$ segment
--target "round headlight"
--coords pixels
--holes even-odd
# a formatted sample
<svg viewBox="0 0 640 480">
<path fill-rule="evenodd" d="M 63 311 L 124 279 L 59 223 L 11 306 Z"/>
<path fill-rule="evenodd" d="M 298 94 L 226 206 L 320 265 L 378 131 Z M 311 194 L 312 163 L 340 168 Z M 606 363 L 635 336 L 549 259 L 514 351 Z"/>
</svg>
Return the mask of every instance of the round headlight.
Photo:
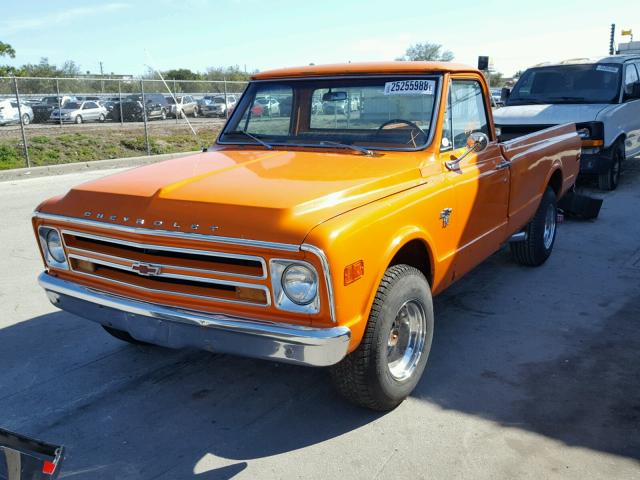
<svg viewBox="0 0 640 480">
<path fill-rule="evenodd" d="M 314 271 L 304 265 L 296 264 L 292 264 L 284 270 L 281 281 L 284 292 L 291 301 L 300 305 L 306 305 L 312 302 L 315 298 L 317 294 L 317 277 Z"/>
<path fill-rule="evenodd" d="M 64 263 L 66 259 L 64 253 L 60 236 L 57 230 L 52 229 L 47 232 L 46 237 L 46 241 L 47 249 L 49 253 L 54 260 L 59 263 Z"/>
</svg>

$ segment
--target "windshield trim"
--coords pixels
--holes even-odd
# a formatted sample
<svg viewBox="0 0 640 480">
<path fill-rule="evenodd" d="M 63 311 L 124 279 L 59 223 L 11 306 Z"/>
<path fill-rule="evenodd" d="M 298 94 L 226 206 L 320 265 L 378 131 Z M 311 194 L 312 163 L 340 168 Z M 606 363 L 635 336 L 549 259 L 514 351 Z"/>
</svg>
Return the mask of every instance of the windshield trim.
<svg viewBox="0 0 640 480">
<path fill-rule="evenodd" d="M 273 83 L 294 81 L 337 80 L 382 78 L 401 78 L 405 79 L 431 77 L 436 80 L 436 89 L 434 95 L 434 106 L 432 111 L 431 122 L 436 128 L 430 128 L 426 143 L 417 147 L 400 148 L 394 147 L 384 147 L 365 145 L 356 145 L 374 151 L 385 151 L 414 152 L 426 150 L 432 145 L 437 128 L 437 120 L 439 116 L 443 84 L 444 72 L 434 72 L 426 71 L 421 74 L 372 74 L 317 76 L 298 77 L 292 78 L 287 77 L 251 80 L 236 103 L 236 107 L 216 138 L 215 144 L 224 146 L 239 145 L 262 146 L 252 142 L 221 141 L 221 136 L 234 133 L 228 131 L 232 120 L 243 108 L 248 97 L 250 88 L 253 83 Z M 272 147 L 305 147 L 329 149 L 335 147 L 300 143 L 292 144 L 268 141 Z"/>
</svg>

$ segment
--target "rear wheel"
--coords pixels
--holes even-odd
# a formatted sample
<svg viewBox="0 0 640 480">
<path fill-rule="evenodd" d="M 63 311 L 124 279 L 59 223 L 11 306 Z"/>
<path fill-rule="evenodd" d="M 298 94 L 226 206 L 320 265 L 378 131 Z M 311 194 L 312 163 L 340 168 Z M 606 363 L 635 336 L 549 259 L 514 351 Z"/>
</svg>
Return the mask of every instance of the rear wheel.
<svg viewBox="0 0 640 480">
<path fill-rule="evenodd" d="M 104 122 L 106 119 L 106 118 L 104 114 L 100 114 L 98 118 L 99 123 L 100 122 Z"/>
<path fill-rule="evenodd" d="M 31 122 L 31 120 L 28 114 L 23 114 L 22 119 L 22 124 L 25 125 L 29 125 Z"/>
<path fill-rule="evenodd" d="M 612 157 L 612 163 L 610 169 L 606 172 L 599 175 L 598 180 L 599 188 L 603 190 L 611 191 L 616 189 L 619 183 L 622 166 L 622 162 L 624 158 L 624 147 L 620 143 L 615 146 Z"/>
<path fill-rule="evenodd" d="M 102 325 L 102 326 L 109 334 L 118 339 L 125 342 L 137 345 L 153 345 L 147 342 L 140 341 L 131 336 L 128 332 L 110 327 Z"/>
<path fill-rule="evenodd" d="M 167 113 L 163 108 L 161 111 L 161 118 L 162 120 L 166 120 L 167 118 Z"/>
<path fill-rule="evenodd" d="M 196 108 L 194 108 L 193 113 L 193 118 L 197 118 L 198 116 L 198 109 Z"/>
<path fill-rule="evenodd" d="M 557 205 L 555 193 L 551 188 L 547 188 L 543 196 L 538 209 L 534 217 L 531 221 L 525 228 L 525 240 L 510 243 L 510 249 L 513 257 L 519 264 L 530 266 L 538 266 L 544 263 L 550 255 L 555 241 L 557 228 Z"/>
<path fill-rule="evenodd" d="M 348 355 L 339 363 L 331 367 L 331 377 L 336 388 L 343 396 L 356 405 L 380 411 L 391 410 L 400 404 L 413 390 L 422 376 L 430 350 L 433 336 L 433 307 L 429 285 L 421 271 L 407 265 L 395 265 L 387 270 L 378 289 L 363 338 L 358 348 Z"/>
</svg>

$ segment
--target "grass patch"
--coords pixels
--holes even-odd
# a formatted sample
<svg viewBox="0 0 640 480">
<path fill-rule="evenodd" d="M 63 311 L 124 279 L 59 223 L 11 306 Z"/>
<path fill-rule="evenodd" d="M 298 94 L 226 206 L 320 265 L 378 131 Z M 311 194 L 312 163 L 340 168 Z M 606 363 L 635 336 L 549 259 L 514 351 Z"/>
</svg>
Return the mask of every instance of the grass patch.
<svg viewBox="0 0 640 480">
<path fill-rule="evenodd" d="M 104 129 L 104 132 L 62 133 L 28 136 L 29 154 L 32 166 L 38 166 L 138 156 L 146 154 L 145 137 L 137 132 Z M 161 131 L 152 130 L 149 134 L 151 155 L 197 150 L 214 142 L 218 132 L 215 128 L 208 127 L 198 132 L 199 141 L 189 132 Z M 26 167 L 26 163 L 23 154 L 21 141 L 14 139 L 0 140 L 0 170 Z"/>
</svg>

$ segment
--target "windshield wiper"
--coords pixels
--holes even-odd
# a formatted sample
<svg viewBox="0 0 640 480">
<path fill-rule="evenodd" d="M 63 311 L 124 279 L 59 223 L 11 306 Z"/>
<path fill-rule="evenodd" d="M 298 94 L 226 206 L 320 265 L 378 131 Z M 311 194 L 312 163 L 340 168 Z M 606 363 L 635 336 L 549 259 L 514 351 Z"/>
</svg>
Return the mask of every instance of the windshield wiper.
<svg viewBox="0 0 640 480">
<path fill-rule="evenodd" d="M 337 142 L 331 141 L 321 141 L 320 144 L 321 145 L 333 146 L 341 148 L 351 149 L 367 156 L 373 156 L 374 152 L 364 147 L 349 144 L 345 144 Z"/>
<path fill-rule="evenodd" d="M 265 142 L 259 138 L 250 133 L 243 130 L 238 130 L 231 133 L 240 133 L 245 135 L 257 142 L 269 150 L 273 150 L 273 146 Z"/>
</svg>

